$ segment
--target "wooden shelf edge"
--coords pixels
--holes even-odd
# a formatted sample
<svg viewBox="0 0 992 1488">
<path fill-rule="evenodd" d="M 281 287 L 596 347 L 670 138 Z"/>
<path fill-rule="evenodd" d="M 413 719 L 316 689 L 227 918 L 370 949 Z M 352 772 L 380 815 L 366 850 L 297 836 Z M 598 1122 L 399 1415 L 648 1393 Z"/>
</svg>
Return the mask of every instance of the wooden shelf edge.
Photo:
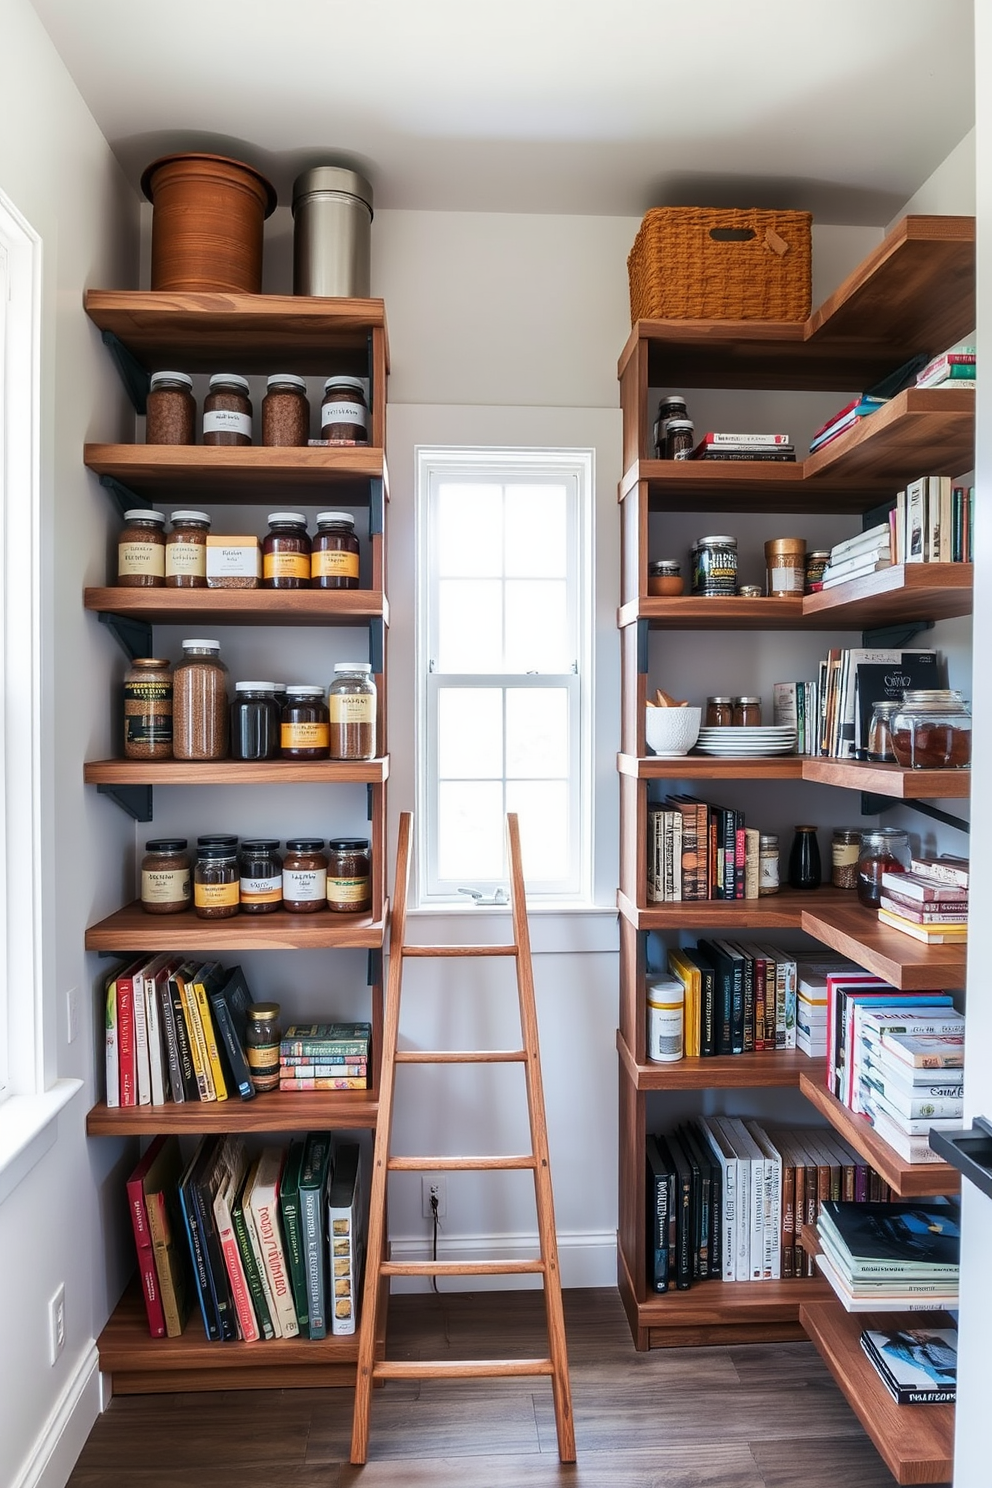
<svg viewBox="0 0 992 1488">
<path fill-rule="evenodd" d="M 907 770 L 893 764 L 877 764 L 817 757 L 805 757 L 802 762 L 802 780 L 848 789 L 869 792 L 901 800 L 936 799 L 966 799 L 970 796 L 971 770 Z"/>
<path fill-rule="evenodd" d="M 314 1091 L 260 1094 L 248 1101 L 169 1103 L 159 1106 L 112 1108 L 101 1102 L 91 1108 L 86 1117 L 86 1135 L 96 1137 L 152 1136 L 161 1134 L 198 1135 L 210 1132 L 292 1132 L 325 1128 L 374 1129 L 378 1118 L 378 1092 Z"/>
<path fill-rule="evenodd" d="M 721 759 L 709 756 L 691 754 L 675 759 L 646 756 L 641 757 L 620 753 L 617 757 L 618 773 L 640 779 L 674 780 L 696 778 L 725 779 L 800 779 L 803 774 L 803 758 L 799 756 L 756 756 L 731 759 Z"/>
<path fill-rule="evenodd" d="M 84 608 L 92 612 L 127 615 L 145 619 L 150 623 L 173 624 L 201 615 L 218 623 L 225 619 L 241 623 L 357 626 L 370 620 L 388 617 L 388 605 L 381 590 L 324 591 L 318 590 L 280 591 L 259 588 L 254 590 L 206 589 L 129 588 L 103 586 L 84 589 Z"/>
<path fill-rule="evenodd" d="M 382 784 L 389 776 L 389 758 L 385 756 L 371 761 L 323 761 L 295 762 L 288 760 L 254 761 L 222 760 L 210 762 L 114 760 L 84 762 L 83 772 L 84 784 L 105 784 L 191 785 L 198 786 L 276 784 Z"/>
<path fill-rule="evenodd" d="M 804 1073 L 822 1080 L 826 1072 L 826 1060 L 812 1060 L 799 1050 L 757 1051 L 736 1056 L 692 1057 L 666 1064 L 638 1063 L 619 1029 L 615 1038 L 622 1070 L 639 1091 L 702 1089 L 742 1089 L 798 1087 Z"/>
<path fill-rule="evenodd" d="M 799 927 L 815 938 L 901 990 L 921 990 L 963 987 L 965 983 L 967 943 L 927 946 L 900 932 L 885 926 L 855 903 L 840 905 L 829 919 L 824 917 L 819 906 L 803 908 Z"/>
<path fill-rule="evenodd" d="M 865 1158 L 900 1197 L 908 1199 L 960 1192 L 960 1173 L 947 1163 L 908 1164 L 875 1133 L 867 1120 L 851 1112 L 824 1086 L 822 1074 L 818 1079 L 812 1071 L 800 1075 L 799 1086 L 801 1092 L 860 1155 Z"/>
<path fill-rule="evenodd" d="M 721 928 L 726 934 L 733 930 L 801 929 L 813 903 L 820 914 L 828 914 L 847 903 L 851 893 L 826 886 L 808 893 L 785 888 L 776 894 L 754 899 L 727 901 L 716 900 L 684 901 L 638 906 L 622 889 L 617 891 L 618 911 L 639 930 L 675 930 L 683 928 Z"/>
<path fill-rule="evenodd" d="M 136 953 L 174 950 L 187 952 L 358 948 L 375 950 L 383 945 L 388 919 L 388 903 L 380 920 L 364 915 L 337 915 L 325 910 L 311 915 L 293 915 L 283 911 L 261 916 L 234 916 L 228 919 L 210 920 L 198 918 L 190 911 L 168 916 L 147 915 L 137 900 L 86 929 L 85 946 L 86 950 Z"/>
</svg>

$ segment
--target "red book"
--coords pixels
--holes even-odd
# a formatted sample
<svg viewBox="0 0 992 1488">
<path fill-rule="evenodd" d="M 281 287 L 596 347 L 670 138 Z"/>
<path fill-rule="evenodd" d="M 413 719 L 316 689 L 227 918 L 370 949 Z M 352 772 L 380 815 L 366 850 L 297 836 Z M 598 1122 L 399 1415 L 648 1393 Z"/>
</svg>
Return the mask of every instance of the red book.
<svg viewBox="0 0 992 1488">
<path fill-rule="evenodd" d="M 126 1187 L 129 1209 L 136 1246 L 138 1266 L 150 1335 L 157 1338 L 166 1336 L 166 1325 L 154 1255 L 152 1239 L 148 1224 L 143 1180 L 166 1140 L 166 1135 L 158 1135 L 152 1142 L 128 1179 Z"/>
<path fill-rule="evenodd" d="M 134 975 L 144 963 L 143 958 L 129 965 L 116 979 L 117 1000 L 120 1098 L 120 1107 L 129 1107 L 138 1105 L 137 1068 L 137 1046 L 134 1001 Z"/>
</svg>

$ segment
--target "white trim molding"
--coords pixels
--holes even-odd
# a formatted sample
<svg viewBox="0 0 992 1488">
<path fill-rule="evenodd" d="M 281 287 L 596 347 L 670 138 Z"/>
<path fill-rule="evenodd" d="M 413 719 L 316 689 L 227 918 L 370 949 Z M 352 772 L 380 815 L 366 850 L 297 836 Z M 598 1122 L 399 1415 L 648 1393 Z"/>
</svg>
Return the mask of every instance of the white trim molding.
<svg viewBox="0 0 992 1488">
<path fill-rule="evenodd" d="M 564 1288 L 588 1288 L 615 1287 L 617 1282 L 617 1247 L 615 1231 L 557 1232 L 561 1281 Z M 437 1259 L 446 1261 L 505 1260 L 535 1259 L 541 1254 L 537 1232 L 488 1236 L 443 1234 L 439 1237 Z M 543 1285 L 540 1276 L 518 1274 L 437 1278 L 440 1291 L 468 1291 L 538 1289 Z M 390 1237 L 390 1258 L 395 1261 L 424 1261 L 432 1259 L 430 1240 L 419 1237 Z M 431 1291 L 429 1279 L 399 1277 L 392 1280 L 391 1288 L 395 1293 Z"/>
<path fill-rule="evenodd" d="M 64 1488 L 101 1410 L 99 1362 L 95 1340 L 91 1342 L 56 1401 L 23 1465 L 9 1488 Z"/>
</svg>

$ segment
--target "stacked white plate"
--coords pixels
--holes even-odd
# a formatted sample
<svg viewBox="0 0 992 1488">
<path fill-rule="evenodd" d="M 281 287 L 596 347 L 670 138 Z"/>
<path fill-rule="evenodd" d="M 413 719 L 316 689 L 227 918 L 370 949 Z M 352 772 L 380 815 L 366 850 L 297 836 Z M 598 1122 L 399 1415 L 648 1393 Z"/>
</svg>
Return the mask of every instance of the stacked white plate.
<svg viewBox="0 0 992 1488">
<path fill-rule="evenodd" d="M 698 752 L 718 757 L 733 758 L 752 756 L 789 754 L 794 751 L 796 743 L 796 730 L 790 726 L 730 726 L 722 727 L 704 726 L 700 730 L 696 747 Z"/>
</svg>

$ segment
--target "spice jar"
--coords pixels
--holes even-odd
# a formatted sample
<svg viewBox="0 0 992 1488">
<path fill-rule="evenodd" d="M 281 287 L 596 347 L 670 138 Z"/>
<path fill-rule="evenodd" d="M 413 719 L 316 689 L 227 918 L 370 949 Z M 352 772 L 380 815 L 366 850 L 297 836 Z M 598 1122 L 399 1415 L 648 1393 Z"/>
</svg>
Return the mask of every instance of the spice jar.
<svg viewBox="0 0 992 1488">
<path fill-rule="evenodd" d="M 147 444 L 193 445 L 195 441 L 196 402 L 192 392 L 193 379 L 183 372 L 162 371 L 152 374 L 146 399 L 146 419 L 145 438 Z"/>
<path fill-rule="evenodd" d="M 283 900 L 282 861 L 278 852 L 278 839 L 254 839 L 242 841 L 238 862 L 240 910 L 246 914 L 264 914 L 280 910 Z"/>
<path fill-rule="evenodd" d="M 739 597 L 746 598 L 758 598 L 763 597 L 763 592 L 760 585 L 747 584 L 739 586 L 738 593 Z"/>
<path fill-rule="evenodd" d="M 140 898 L 142 907 L 147 913 L 162 915 L 183 912 L 191 906 L 190 860 L 187 851 L 188 839 L 154 839 L 146 842 L 144 855 L 141 862 L 141 887 Z"/>
<path fill-rule="evenodd" d="M 733 701 L 732 697 L 712 696 L 707 699 L 705 722 L 705 727 L 726 727 L 733 725 Z"/>
<path fill-rule="evenodd" d="M 267 378 L 267 390 L 261 405 L 262 429 L 262 445 L 274 447 L 305 446 L 309 438 L 310 422 L 310 411 L 305 379 L 294 374 L 280 373 Z"/>
<path fill-rule="evenodd" d="M 178 759 L 203 761 L 221 759 L 227 756 L 229 719 L 227 687 L 228 672 L 219 655 L 220 645 L 216 640 L 187 639 L 182 641 L 183 655 L 174 672 L 173 723 L 173 755 Z"/>
<path fill-rule="evenodd" d="M 328 700 L 330 727 L 330 755 L 331 759 L 354 760 L 373 759 L 376 753 L 376 710 L 377 694 L 369 663 L 342 662 L 334 665 L 334 680 L 329 689 Z"/>
<path fill-rule="evenodd" d="M 882 889 L 881 881 L 883 873 L 903 873 L 909 870 L 911 857 L 908 834 L 905 830 L 894 828 L 876 828 L 863 831 L 857 869 L 857 894 L 860 903 L 869 908 L 879 908 Z"/>
<path fill-rule="evenodd" d="M 239 877 L 237 858 L 236 840 L 205 842 L 198 842 L 198 855 L 193 878 L 194 911 L 198 917 L 206 919 L 228 918 L 238 914 L 240 906 Z"/>
<path fill-rule="evenodd" d="M 359 838 L 339 838 L 328 841 L 328 865 L 326 885 L 327 906 L 330 911 L 349 913 L 368 912 L 371 908 L 371 865 L 369 840 Z"/>
<path fill-rule="evenodd" d="M 745 727 L 760 727 L 762 720 L 762 698 L 755 696 L 741 696 L 733 700 L 733 725 Z"/>
<path fill-rule="evenodd" d="M 284 759 L 303 760 L 327 759 L 329 751 L 329 714 L 322 687 L 314 684 L 294 684 L 286 688 L 286 702 L 282 708 L 280 734 L 280 754 Z"/>
<path fill-rule="evenodd" d="M 327 873 L 328 859 L 322 850 L 324 846 L 324 839 L 303 838 L 287 840 L 282 870 L 284 908 L 290 913 L 312 913 L 327 908 Z"/>
<path fill-rule="evenodd" d="M 670 418 L 666 427 L 665 458 L 675 460 L 686 460 L 691 458 L 694 445 L 694 427 L 691 420 Z"/>
<path fill-rule="evenodd" d="M 823 576 L 829 564 L 830 555 L 829 550 L 813 550 L 806 555 L 805 566 L 805 577 L 804 590 L 807 594 L 818 591 L 822 586 Z"/>
<path fill-rule="evenodd" d="M 123 688 L 124 704 L 124 754 L 126 758 L 149 760 L 171 758 L 173 751 L 173 679 L 169 660 L 151 658 L 135 658 L 125 673 Z"/>
<path fill-rule="evenodd" d="M 322 589 L 353 589 L 359 586 L 360 551 L 359 542 L 354 532 L 355 519 L 350 513 L 329 511 L 317 514 L 317 532 L 312 541 L 310 567 L 312 587 Z"/>
<path fill-rule="evenodd" d="M 648 563 L 648 594 L 656 596 L 677 596 L 683 594 L 684 584 L 681 574 L 681 564 L 676 560 L 659 560 Z"/>
<path fill-rule="evenodd" d="M 262 544 L 262 587 L 276 589 L 295 590 L 310 586 L 311 546 L 304 514 L 295 512 L 275 512 L 268 516 L 269 531 Z"/>
<path fill-rule="evenodd" d="M 701 538 L 694 543 L 692 551 L 693 567 L 692 594 L 711 597 L 732 596 L 736 593 L 738 566 L 737 539 L 728 535 L 714 535 Z"/>
<path fill-rule="evenodd" d="M 870 761 L 880 763 L 895 763 L 895 756 L 892 748 L 891 727 L 892 716 L 901 708 L 901 700 L 881 699 L 873 704 L 873 711 L 869 729 L 867 744 L 867 757 Z"/>
<path fill-rule="evenodd" d="M 209 378 L 209 391 L 204 401 L 203 424 L 203 443 L 207 446 L 249 446 L 252 441 L 252 406 L 249 394 L 249 384 L 246 378 L 233 373 L 217 373 Z"/>
<path fill-rule="evenodd" d="M 765 542 L 764 547 L 766 570 L 766 589 L 769 597 L 793 597 L 802 596 L 805 584 L 806 543 L 803 538 L 779 538 Z"/>
<path fill-rule="evenodd" d="M 779 837 L 774 834 L 761 834 L 759 838 L 759 884 L 758 889 L 759 897 L 777 893 L 780 887 L 779 856 Z"/>
<path fill-rule="evenodd" d="M 832 835 L 831 850 L 831 883 L 836 888 L 852 890 L 857 888 L 857 868 L 860 851 L 862 834 L 859 829 L 847 829 L 835 828 Z"/>
<path fill-rule="evenodd" d="M 205 588 L 207 584 L 206 575 L 206 543 L 211 523 L 208 514 L 200 511 L 183 510 L 172 512 L 172 527 L 166 541 L 165 556 L 165 583 L 167 587 L 186 588 Z"/>
<path fill-rule="evenodd" d="M 659 400 L 658 411 L 654 426 L 654 444 L 656 459 L 666 459 L 666 438 L 668 421 L 675 418 L 687 421 L 688 415 L 686 401 L 682 395 L 667 395 Z"/>
<path fill-rule="evenodd" d="M 368 410 L 363 381 L 358 378 L 347 376 L 331 376 L 325 382 L 321 413 L 321 436 L 324 440 L 349 443 L 368 443 Z"/>
<path fill-rule="evenodd" d="M 971 759 L 971 712 L 960 691 L 945 689 L 920 689 L 904 691 L 902 702 L 891 718 L 891 742 L 896 761 L 902 768 L 921 769 L 957 769 L 969 767 Z"/>
<path fill-rule="evenodd" d="M 252 1084 L 256 1092 L 276 1091 L 279 1086 L 281 1029 L 279 1025 L 280 1005 L 274 1002 L 250 1004 L 246 1011 L 246 1057 Z"/>
<path fill-rule="evenodd" d="M 230 731 L 230 752 L 233 759 L 252 761 L 279 758 L 281 710 L 275 696 L 275 684 L 267 681 L 241 681 L 235 684 L 235 699 L 231 706 Z"/>
<path fill-rule="evenodd" d="M 144 509 L 133 509 L 125 512 L 124 523 L 118 541 L 118 569 L 117 584 L 121 587 L 163 587 L 165 582 L 165 540 L 164 533 L 165 515 L 157 511 Z"/>
<path fill-rule="evenodd" d="M 791 886 L 798 890 L 815 890 L 821 886 L 821 862 L 815 826 L 797 826 L 790 854 L 789 867 L 789 881 Z"/>
<path fill-rule="evenodd" d="M 656 979 L 646 987 L 647 1016 L 646 1055 L 649 1062 L 675 1062 L 684 1056 L 684 984 L 676 977 L 667 976 Z"/>
</svg>

